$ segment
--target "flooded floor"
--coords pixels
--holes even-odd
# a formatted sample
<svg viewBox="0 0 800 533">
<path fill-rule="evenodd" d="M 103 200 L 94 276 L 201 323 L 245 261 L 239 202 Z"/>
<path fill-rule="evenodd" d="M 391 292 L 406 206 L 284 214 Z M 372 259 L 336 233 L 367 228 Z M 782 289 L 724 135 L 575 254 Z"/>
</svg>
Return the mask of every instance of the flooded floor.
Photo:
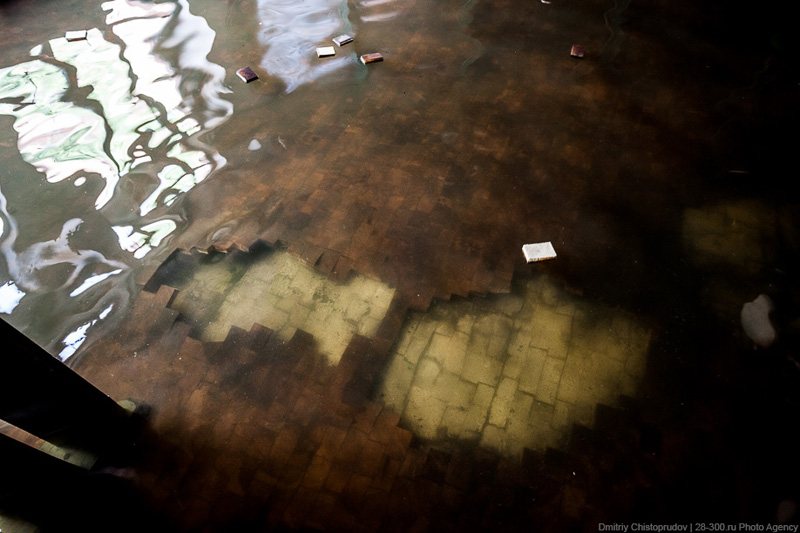
<svg viewBox="0 0 800 533">
<path fill-rule="evenodd" d="M 541 278 L 522 287 L 519 295 L 502 295 L 489 302 L 454 302 L 438 304 L 425 314 L 415 314 L 408 319 L 391 357 L 380 395 L 383 402 L 400 413 L 414 433 L 428 439 L 445 437 L 477 442 L 482 446 L 519 459 L 525 449 L 544 449 L 558 444 L 563 433 L 576 423 L 592 427 L 595 407 L 598 403 L 615 404 L 620 396 L 635 396 L 642 376 L 651 333 L 633 318 L 611 309 L 594 308 L 560 291 L 547 279 Z"/>
<path fill-rule="evenodd" d="M 151 426 L 127 475 L 177 530 L 269 529 L 430 530 L 470 528 L 595 530 L 599 522 L 719 520 L 797 523 L 798 516 L 784 511 L 800 501 L 800 466 L 792 424 L 800 411 L 800 292 L 797 280 L 800 210 L 785 188 L 792 173 L 800 80 L 786 12 L 734 2 L 581 2 L 382 0 L 170 0 L 0 2 L 0 315 L 111 396 L 152 405 Z M 551 240 L 558 258 L 526 265 L 521 245 Z M 245 84 L 235 72 L 248 65 L 260 79 Z M 365 66 L 358 57 L 374 51 L 385 59 Z M 331 45 L 336 56 L 317 58 L 316 47 Z M 338 47 L 330 39 L 349 33 L 354 41 Z M 586 49 L 583 59 L 569 55 L 574 43 Z"/>
</svg>

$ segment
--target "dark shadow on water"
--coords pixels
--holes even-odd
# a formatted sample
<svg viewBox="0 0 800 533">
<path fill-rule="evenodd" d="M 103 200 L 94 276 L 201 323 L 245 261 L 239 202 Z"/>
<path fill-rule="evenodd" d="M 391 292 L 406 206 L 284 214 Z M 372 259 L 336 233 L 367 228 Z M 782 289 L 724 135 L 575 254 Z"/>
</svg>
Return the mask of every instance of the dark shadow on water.
<svg viewBox="0 0 800 533">
<path fill-rule="evenodd" d="M 331 505 L 346 527 L 353 516 L 371 516 L 360 503 L 388 502 L 373 515 L 400 517 L 385 528 L 454 529 L 476 527 L 590 530 L 599 521 L 774 520 L 778 501 L 798 498 L 800 470 L 794 426 L 800 412 L 798 355 L 800 304 L 797 203 L 788 193 L 787 178 L 793 175 L 798 73 L 793 10 L 775 2 L 591 2 L 578 5 L 510 1 L 475 3 L 468 27 L 449 14 L 463 7 L 418 3 L 418 10 L 385 25 L 361 23 L 356 43 L 390 47 L 385 65 L 300 86 L 291 74 L 266 73 L 263 85 L 237 86 L 230 100 L 246 112 L 207 136 L 232 161 L 225 178 L 193 191 L 186 204 L 189 229 L 168 246 L 203 246 L 223 226 L 234 235 L 248 224 L 293 243 L 309 241 L 352 258 L 358 270 L 398 287 L 406 298 L 419 287 L 435 300 L 466 297 L 476 285 L 484 293 L 505 269 L 516 272 L 511 289 L 542 271 L 588 301 L 636 314 L 655 329 L 639 396 L 597 407 L 595 427 L 573 426 L 558 449 L 524 454 L 521 465 L 463 442 L 413 442 L 402 482 L 388 490 L 330 481 L 339 492 L 299 488 L 321 437 L 313 428 L 322 419 L 346 433 L 368 410 L 387 359 L 359 366 L 341 405 L 316 396 L 297 400 L 304 371 L 327 384 L 338 380 L 302 358 L 319 359 L 313 347 L 299 346 L 289 360 L 269 368 L 232 342 L 207 360 L 194 391 L 179 388 L 185 369 L 172 368 L 165 385 L 190 396 L 197 420 L 207 414 L 195 405 L 207 388 L 221 427 L 228 423 L 228 392 L 245 382 L 251 395 L 269 404 L 274 420 L 302 418 L 309 403 L 320 407 L 302 429 L 275 426 L 259 432 L 257 445 L 205 441 L 217 426 L 189 427 L 177 422 L 161 426 L 174 440 L 168 447 L 157 441 L 151 458 L 174 453 L 187 472 L 172 472 L 162 464 L 149 465 L 156 473 L 166 471 L 180 494 L 206 482 L 231 491 L 217 499 L 220 525 L 303 526 L 315 521 L 302 513 Z M 274 50 L 247 42 L 256 31 L 254 3 L 238 2 L 232 10 L 208 5 L 209 21 L 221 34 L 212 58 L 228 70 L 266 58 Z M 203 264 L 224 261 L 234 276 L 272 252 L 266 248 L 204 256 L 174 252 L 160 267 L 140 298 L 155 298 L 163 284 L 181 289 Z M 749 223 L 714 218 L 742 201 L 757 220 L 757 243 L 763 260 L 751 268 L 715 240 L 705 251 L 687 232 L 693 222 L 724 240 Z M 753 350 L 738 323 L 738 308 L 761 292 L 775 300 L 779 343 L 767 350 Z M 522 265 L 518 246 L 531 240 L 554 240 L 560 258 L 550 264 Z M 272 471 L 257 480 L 218 481 L 224 471 L 251 473 L 261 467 Z M 582 63 L 567 56 L 573 42 L 588 44 L 588 55 Z M 235 445 L 250 456 L 241 465 L 225 463 Z M 244 149 L 253 137 L 270 148 L 252 153 Z M 356 452 L 357 459 L 345 465 L 355 472 L 369 462 Z M 186 504 L 199 521 L 207 504 Z M 248 30 L 220 29 L 228 17 Z M 474 256 L 473 273 L 458 277 Z M 361 440 L 354 430 L 342 448 Z M 160 493 L 161 502 L 175 503 L 175 495 Z M 353 348 L 372 355 L 363 339 Z M 254 450 L 278 450 L 266 460 Z M 299 403 L 284 406 L 278 392 Z M 758 230 L 772 227 L 769 243 Z M 389 475 L 389 460 L 375 476 Z M 261 412 L 240 415 L 262 421 Z M 309 44 L 298 38 L 290 51 Z M 182 87 L 190 95 L 193 79 Z"/>
</svg>

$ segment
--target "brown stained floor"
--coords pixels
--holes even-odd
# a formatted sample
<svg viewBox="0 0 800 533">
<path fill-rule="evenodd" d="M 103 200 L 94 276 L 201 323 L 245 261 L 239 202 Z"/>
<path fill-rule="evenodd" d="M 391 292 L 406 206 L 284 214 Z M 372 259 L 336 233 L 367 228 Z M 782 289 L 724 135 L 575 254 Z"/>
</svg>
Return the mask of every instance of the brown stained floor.
<svg viewBox="0 0 800 533">
<path fill-rule="evenodd" d="M 575 453 L 568 461 L 558 454 L 526 450 L 522 457 L 507 459 L 484 447 L 421 444 L 401 422 L 400 413 L 370 398 L 377 377 L 391 350 L 390 338 L 401 324 L 402 309 L 394 306 L 378 339 L 356 338 L 335 368 L 317 350 L 313 337 L 299 330 L 288 342 L 266 328 L 255 326 L 249 331 L 233 328 L 223 343 L 204 343 L 188 337 L 190 325 L 175 319 L 179 315 L 167 307 L 175 292 L 164 286 L 155 293 L 142 293 L 130 315 L 136 331 L 126 331 L 125 341 L 100 341 L 83 373 L 99 386 L 121 397 L 132 395 L 156 407 L 150 430 L 141 443 L 140 459 L 135 465 L 135 480 L 159 510 L 173 519 L 180 529 L 211 531 L 240 527 L 262 530 L 277 527 L 335 530 L 455 530 L 504 524 L 512 529 L 525 528 L 531 519 L 545 527 L 592 519 L 596 511 L 584 504 L 584 491 L 618 475 L 614 464 L 599 465 L 578 453 L 587 436 L 574 434 L 564 448 Z M 627 411 L 600 406 L 597 412 L 598 427 L 610 432 L 634 415 Z M 607 498 L 605 512 L 628 513 L 632 495 L 621 485 L 614 497 Z M 627 437 L 613 447 L 641 447 L 639 429 L 623 429 Z M 636 459 L 629 462 L 639 475 L 648 475 Z M 573 487 L 567 476 L 580 476 L 580 488 Z"/>
<path fill-rule="evenodd" d="M 191 197 L 192 222 L 176 243 L 179 248 L 249 246 L 259 238 L 271 244 L 282 241 L 311 264 L 318 262 L 323 270 L 352 269 L 395 286 L 415 309 L 425 310 L 433 297 L 507 291 L 524 242 L 551 239 L 563 258 L 559 272 L 578 272 L 588 261 L 611 271 L 610 259 L 626 253 L 639 254 L 644 234 L 631 229 L 662 225 L 664 218 L 681 216 L 675 208 L 686 201 L 674 179 L 698 180 L 694 163 L 713 121 L 705 102 L 717 96 L 712 82 L 703 94 L 667 73 L 673 65 L 653 64 L 650 56 L 663 54 L 652 36 L 634 31 L 627 34 L 624 56 L 614 46 L 619 30 L 610 33 L 602 18 L 607 6 L 597 3 L 580 14 L 533 3 L 517 6 L 416 2 L 405 17 L 388 26 L 365 26 L 359 36 L 359 50 L 385 49 L 386 62 L 368 68 L 366 83 L 346 89 L 321 85 L 296 91 L 286 105 L 274 82 L 234 86 L 237 110 L 260 119 L 248 127 L 233 119 L 215 132 L 215 142 L 232 161 L 223 178 L 211 181 Z M 253 62 L 248 47 L 229 49 L 223 43 L 215 49 L 216 59 L 224 64 Z M 637 282 L 648 276 L 630 255 L 612 271 L 622 269 Z M 567 54 L 572 41 L 579 38 L 591 52 L 586 61 L 577 61 Z M 251 137 L 259 138 L 270 149 L 252 153 L 245 149 Z M 579 25 L 559 33 L 566 17 L 578 17 Z M 671 206 L 652 199 L 667 193 L 677 201 Z M 636 79 L 614 75 L 619 64 Z M 682 113 L 671 112 L 680 93 Z M 424 21 L 435 21 L 445 28 L 428 29 Z M 521 36 L 517 18 L 527 21 Z"/>
<path fill-rule="evenodd" d="M 337 530 L 468 530 L 476 527 L 517 530 L 596 530 L 596 522 L 633 517 L 656 519 L 699 516 L 772 517 L 778 500 L 797 497 L 793 463 L 777 452 L 751 468 L 743 456 L 764 449 L 739 429 L 778 423 L 794 411 L 783 393 L 795 382 L 780 364 L 793 345 L 756 361 L 736 322 L 737 307 L 771 285 L 796 309 L 798 289 L 773 269 L 796 272 L 796 201 L 774 196 L 769 179 L 757 185 L 727 171 L 749 165 L 774 170 L 741 144 L 745 131 L 764 126 L 751 107 L 779 108 L 785 93 L 772 100 L 752 87 L 753 73 L 764 67 L 763 56 L 700 28 L 717 14 L 688 2 L 546 4 L 513 0 L 469 3 L 397 0 L 405 15 L 388 25 L 362 25 L 355 41 L 361 51 L 380 50 L 387 59 L 364 70 L 365 82 L 345 86 L 322 82 L 285 95 L 280 82 L 264 73 L 256 84 L 239 84 L 232 68 L 255 63 L 262 52 L 250 39 L 257 22 L 250 2 L 195 2 L 214 28 L 229 24 L 240 30 L 219 32 L 210 59 L 226 67 L 237 114 L 206 138 L 230 163 L 186 199 L 187 226 L 168 249 L 258 253 L 265 243 L 303 261 L 328 283 L 344 284 L 361 276 L 397 291 L 378 327 L 357 331 L 334 366 L 321 334 L 291 324 L 283 333 L 259 325 L 218 334 L 221 342 L 202 341 L 200 319 L 157 271 L 160 261 L 144 265 L 139 281 L 147 284 L 117 328 L 81 353 L 73 368 L 115 398 L 129 398 L 154 406 L 153 422 L 134 467 L 136 484 L 183 530 L 298 528 Z M 622 365 L 612 318 L 619 312 L 636 348 L 635 379 L 615 382 L 599 395 L 586 394 L 581 383 L 560 374 L 558 384 L 525 383 L 505 361 L 491 384 L 475 378 L 508 406 L 485 404 L 482 435 L 467 435 L 442 422 L 448 407 L 463 408 L 448 391 L 441 416 L 414 423 L 406 400 L 383 401 L 413 324 L 494 312 L 507 298 L 521 298 L 545 273 L 554 292 L 580 308 L 609 310 L 582 324 L 584 336 L 532 333 L 524 352 L 529 366 L 550 361 L 588 361 L 575 372 L 589 379 L 607 368 L 594 354 Z M 491 428 L 511 420 L 512 403 L 548 412 L 544 439 L 529 438 L 530 416 L 522 439 L 511 442 Z M 552 241 L 560 257 L 547 264 L 525 266 L 519 248 L 524 242 Z M 559 322 L 558 306 L 537 301 L 532 317 L 551 311 Z M 570 46 L 579 41 L 588 52 L 582 61 L 569 57 Z M 572 418 L 557 418 L 569 402 L 580 404 Z M 440 356 L 426 343 L 421 360 Z M 253 137 L 264 146 L 259 152 L 246 149 Z M 789 472 L 776 484 L 767 472 Z"/>
</svg>

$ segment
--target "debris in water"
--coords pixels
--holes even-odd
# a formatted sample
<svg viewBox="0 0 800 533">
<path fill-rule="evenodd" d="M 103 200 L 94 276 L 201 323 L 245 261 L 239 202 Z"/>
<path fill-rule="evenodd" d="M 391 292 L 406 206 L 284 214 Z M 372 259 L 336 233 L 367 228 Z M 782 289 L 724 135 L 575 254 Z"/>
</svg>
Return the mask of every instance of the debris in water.
<svg viewBox="0 0 800 533">
<path fill-rule="evenodd" d="M 283 149 L 287 151 L 287 147 L 285 143 L 281 137 L 279 135 L 278 138 L 278 142 Z"/>
<path fill-rule="evenodd" d="M 774 308 L 772 300 L 767 296 L 760 293 L 756 299 L 743 305 L 741 312 L 741 319 L 742 327 L 746 335 L 758 346 L 762 348 L 766 348 L 772 345 L 776 338 L 776 332 L 770 318 L 770 315 Z"/>
<path fill-rule="evenodd" d="M 248 150 L 252 151 L 256 151 L 261 149 L 262 147 L 261 143 L 256 139 L 255 138 L 250 141 L 250 142 L 248 146 Z"/>
<path fill-rule="evenodd" d="M 333 56 L 335 55 L 335 51 L 334 47 L 326 46 L 328 47 L 320 47 L 316 48 L 316 51 L 318 58 L 328 57 Z"/>
<path fill-rule="evenodd" d="M 353 37 L 347 34 L 342 34 L 332 39 L 332 40 L 336 45 L 340 47 L 352 42 L 354 39 Z"/>
<path fill-rule="evenodd" d="M 259 79 L 258 75 L 249 67 L 244 67 L 237 70 L 236 73 L 239 78 L 246 83 L 250 83 L 251 82 Z"/>
<path fill-rule="evenodd" d="M 379 53 L 368 53 L 360 56 L 360 61 L 365 65 L 370 63 L 383 61 L 383 56 Z"/>
<path fill-rule="evenodd" d="M 551 1 L 547 0 L 541 0 L 541 3 L 546 4 L 551 4 Z"/>
<path fill-rule="evenodd" d="M 66 40 L 70 42 L 76 41 L 87 40 L 87 30 L 77 30 L 75 31 L 66 31 L 65 36 Z"/>
<path fill-rule="evenodd" d="M 551 242 L 544 242 L 540 243 L 524 244 L 522 250 L 526 260 L 528 263 L 541 261 L 556 258 L 557 255 L 553 247 Z"/>
<path fill-rule="evenodd" d="M 579 58 L 583 58 L 585 55 L 585 49 L 582 45 L 578 44 L 573 44 L 571 48 L 570 54 L 572 57 Z"/>
</svg>

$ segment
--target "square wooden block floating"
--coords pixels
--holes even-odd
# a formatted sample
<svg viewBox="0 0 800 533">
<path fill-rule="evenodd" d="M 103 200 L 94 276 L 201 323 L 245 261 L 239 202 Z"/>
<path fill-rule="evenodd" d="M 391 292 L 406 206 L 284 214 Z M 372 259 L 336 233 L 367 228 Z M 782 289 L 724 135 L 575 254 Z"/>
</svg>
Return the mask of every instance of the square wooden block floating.
<svg viewBox="0 0 800 533">
<path fill-rule="evenodd" d="M 552 259 L 556 258 L 556 253 L 551 242 L 543 242 L 541 243 L 525 244 L 522 248 L 523 253 L 527 262 L 529 263 Z"/>
<path fill-rule="evenodd" d="M 332 39 L 333 42 L 340 47 L 352 42 L 354 40 L 352 36 L 346 34 L 342 34 Z"/>
<path fill-rule="evenodd" d="M 87 39 L 87 30 L 77 30 L 75 31 L 66 31 L 65 36 L 66 40 L 71 42 L 83 40 Z"/>
<path fill-rule="evenodd" d="M 585 49 L 582 45 L 578 44 L 573 44 L 571 48 L 570 54 L 572 57 L 579 58 L 583 58 L 585 55 Z"/>
<path fill-rule="evenodd" d="M 246 83 L 250 83 L 251 82 L 259 79 L 256 73 L 249 67 L 244 67 L 237 70 L 236 73 L 239 78 Z"/>
<path fill-rule="evenodd" d="M 320 47 L 316 48 L 316 51 L 318 58 L 328 57 L 333 56 L 335 55 L 335 51 L 334 47 L 327 46 L 329 47 Z"/>
<path fill-rule="evenodd" d="M 379 62 L 383 61 L 383 56 L 379 53 L 368 53 L 360 56 L 360 61 L 365 65 L 370 63 Z"/>
</svg>

